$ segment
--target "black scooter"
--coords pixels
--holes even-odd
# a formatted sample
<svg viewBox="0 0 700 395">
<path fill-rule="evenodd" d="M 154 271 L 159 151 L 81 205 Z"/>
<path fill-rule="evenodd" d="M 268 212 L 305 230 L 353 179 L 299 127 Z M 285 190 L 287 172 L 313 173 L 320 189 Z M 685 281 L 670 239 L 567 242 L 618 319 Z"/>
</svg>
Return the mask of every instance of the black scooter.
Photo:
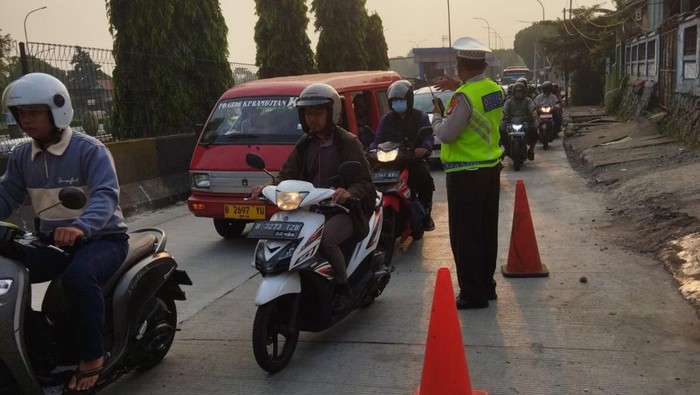
<svg viewBox="0 0 700 395">
<path fill-rule="evenodd" d="M 60 253 L 65 253 L 45 240 L 49 239 L 26 231 L 10 223 L 0 222 L 0 394 L 44 394 L 44 389 L 63 386 L 73 374 L 73 369 L 58 371 L 59 366 L 77 365 L 79 358 L 74 351 L 78 349 L 73 340 L 74 322 L 61 287 L 61 277 L 52 280 L 43 299 L 41 311 L 31 310 L 31 289 L 28 270 L 21 261 L 22 250 L 26 248 L 52 249 Z M 128 256 L 113 277 L 103 286 L 106 308 L 105 343 L 107 354 L 104 367 L 96 386 L 87 393 L 93 393 L 116 380 L 125 373 L 134 369 L 145 370 L 157 364 L 165 357 L 173 342 L 177 324 L 175 300 L 186 300 L 180 285 L 193 285 L 185 271 L 177 270 L 177 263 L 165 249 L 166 237 L 162 229 L 146 228 L 130 232 Z M 85 194 L 78 188 L 64 188 L 59 195 L 60 204 L 70 209 L 81 209 L 87 200 Z"/>
</svg>

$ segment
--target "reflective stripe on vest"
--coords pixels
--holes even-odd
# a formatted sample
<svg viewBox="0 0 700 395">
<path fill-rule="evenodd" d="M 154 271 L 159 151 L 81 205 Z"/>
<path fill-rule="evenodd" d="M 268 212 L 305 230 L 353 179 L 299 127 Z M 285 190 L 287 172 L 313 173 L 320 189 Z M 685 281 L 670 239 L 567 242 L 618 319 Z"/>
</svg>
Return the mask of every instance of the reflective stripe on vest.
<svg viewBox="0 0 700 395">
<path fill-rule="evenodd" d="M 501 155 L 499 126 L 502 115 L 502 109 L 504 100 L 502 88 L 487 77 L 480 80 L 466 83 L 458 88 L 456 92 L 464 94 L 470 102 L 472 109 L 470 120 L 456 139 L 450 143 L 443 143 L 441 147 L 441 159 L 445 172 L 449 172 L 486 167 L 492 167 L 498 164 Z M 454 100 L 455 94 L 450 101 Z"/>
</svg>

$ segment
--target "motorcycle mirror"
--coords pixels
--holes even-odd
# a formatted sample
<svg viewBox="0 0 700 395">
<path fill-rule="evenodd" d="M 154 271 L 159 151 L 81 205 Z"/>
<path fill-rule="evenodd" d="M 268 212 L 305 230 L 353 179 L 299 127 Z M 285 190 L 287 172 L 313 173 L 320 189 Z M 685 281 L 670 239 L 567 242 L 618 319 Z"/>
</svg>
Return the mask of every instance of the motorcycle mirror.
<svg viewBox="0 0 700 395">
<path fill-rule="evenodd" d="M 248 153 L 246 156 L 246 162 L 249 167 L 260 170 L 264 170 L 265 168 L 265 163 L 263 158 L 256 154 L 252 153 Z"/>
<path fill-rule="evenodd" d="M 58 197 L 61 204 L 65 207 L 69 209 L 76 210 L 84 207 L 87 201 L 87 197 L 85 193 L 80 189 L 75 187 L 67 187 L 60 190 Z"/>
<path fill-rule="evenodd" d="M 255 169 L 262 170 L 272 178 L 273 182 L 275 181 L 275 177 L 269 171 L 265 169 L 265 163 L 264 159 L 260 156 L 256 154 L 252 153 L 248 153 L 246 156 L 246 162 L 248 166 Z"/>
<path fill-rule="evenodd" d="M 34 218 L 34 226 L 35 232 L 39 232 L 40 228 L 40 214 L 59 205 L 62 205 L 69 209 L 76 210 L 84 207 L 87 201 L 87 197 L 81 189 L 74 187 L 68 187 L 60 189 L 58 197 L 59 201 L 37 212 Z"/>
</svg>

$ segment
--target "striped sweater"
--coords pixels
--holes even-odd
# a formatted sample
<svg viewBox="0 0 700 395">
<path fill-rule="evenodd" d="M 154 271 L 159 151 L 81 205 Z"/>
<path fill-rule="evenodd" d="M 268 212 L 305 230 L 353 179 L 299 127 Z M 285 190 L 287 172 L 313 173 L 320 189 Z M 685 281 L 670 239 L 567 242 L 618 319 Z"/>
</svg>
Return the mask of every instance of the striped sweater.
<svg viewBox="0 0 700 395">
<path fill-rule="evenodd" d="M 15 148 L 10 156 L 5 174 L 0 179 L 0 219 L 5 219 L 30 196 L 35 213 L 59 202 L 58 195 L 61 189 L 68 186 L 77 187 L 84 191 L 88 198 L 87 204 L 82 209 L 72 210 L 59 205 L 40 214 L 42 231 L 48 232 L 58 227 L 73 226 L 82 230 L 87 237 L 97 238 L 127 232 L 119 205 L 119 185 L 113 160 L 108 150 L 99 140 L 85 134 L 75 133 L 68 127 L 63 131 L 60 141 L 43 150 L 33 141 L 25 143 Z"/>
</svg>

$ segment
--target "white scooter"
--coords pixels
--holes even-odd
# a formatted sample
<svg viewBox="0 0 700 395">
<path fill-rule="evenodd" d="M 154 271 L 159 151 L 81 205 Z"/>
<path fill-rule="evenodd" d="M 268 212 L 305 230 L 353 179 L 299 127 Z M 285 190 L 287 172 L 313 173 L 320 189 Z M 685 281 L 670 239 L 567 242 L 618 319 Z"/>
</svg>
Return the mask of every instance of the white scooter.
<svg viewBox="0 0 700 395">
<path fill-rule="evenodd" d="M 348 280 L 353 292 L 352 301 L 343 309 L 335 312 L 332 307 L 335 285 L 333 279 L 334 273 L 327 259 L 320 255 L 319 248 L 327 210 L 349 210 L 341 205 L 330 203 L 334 190 L 327 188 L 316 188 L 309 182 L 294 180 L 286 180 L 275 186 L 267 186 L 261 191 L 264 198 L 275 204 L 281 211 L 273 215 L 269 221 L 256 221 L 247 237 L 260 239 L 257 245 L 253 264 L 263 277 L 254 301 L 258 307 L 255 318 L 253 332 L 253 349 L 256 360 L 261 368 L 271 373 L 282 370 L 289 362 L 294 352 L 300 331 L 318 332 L 328 328 L 338 322 L 356 308 L 369 306 L 382 292 L 389 281 L 393 268 L 385 264 L 386 252 L 382 246 L 388 245 L 393 249 L 393 235 L 382 235 L 382 195 L 378 192 L 373 213 L 369 219 L 369 231 L 366 237 L 358 242 L 352 240 L 341 246 L 346 257 Z M 347 162 L 340 165 L 341 183 L 359 172 L 359 162 Z M 254 154 L 247 154 L 246 161 L 250 167 L 266 171 L 263 159 Z"/>
</svg>

